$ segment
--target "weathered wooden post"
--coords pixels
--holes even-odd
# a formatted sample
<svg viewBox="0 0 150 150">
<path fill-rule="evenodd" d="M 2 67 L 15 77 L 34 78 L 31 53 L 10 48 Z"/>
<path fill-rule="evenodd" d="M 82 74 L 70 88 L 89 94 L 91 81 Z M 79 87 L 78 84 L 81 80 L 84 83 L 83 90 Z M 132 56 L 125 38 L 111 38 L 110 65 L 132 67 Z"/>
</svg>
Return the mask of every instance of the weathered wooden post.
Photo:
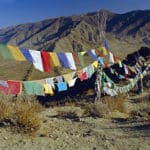
<svg viewBox="0 0 150 150">
<path fill-rule="evenodd" d="M 101 85 L 102 71 L 102 65 L 101 67 L 100 63 L 98 63 L 97 72 L 96 73 L 96 77 L 95 88 L 96 94 L 95 101 L 96 101 L 100 100 L 101 96 Z"/>
<path fill-rule="evenodd" d="M 98 32 L 99 40 L 100 40 L 98 44 L 98 47 L 100 43 L 100 45 L 104 42 L 105 36 L 106 20 L 106 16 L 105 12 L 101 12 L 101 14 L 100 13 L 99 10 L 97 14 L 98 18 L 98 24 L 97 22 L 98 28 Z M 101 86 L 102 74 L 102 69 L 103 69 L 101 64 L 98 62 L 98 65 L 96 75 L 95 89 L 96 93 L 95 101 L 102 99 L 101 98 L 101 91 L 102 93 L 101 88 L 102 84 Z M 101 15 L 101 21 L 100 19 L 100 15 Z"/>
</svg>

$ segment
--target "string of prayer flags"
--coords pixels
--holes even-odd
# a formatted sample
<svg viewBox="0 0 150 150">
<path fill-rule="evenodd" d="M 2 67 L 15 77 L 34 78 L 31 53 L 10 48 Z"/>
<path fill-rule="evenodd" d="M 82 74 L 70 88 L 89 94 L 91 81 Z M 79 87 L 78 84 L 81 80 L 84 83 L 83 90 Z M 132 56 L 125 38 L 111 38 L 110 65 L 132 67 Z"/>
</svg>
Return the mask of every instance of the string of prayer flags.
<svg viewBox="0 0 150 150">
<path fill-rule="evenodd" d="M 119 93 L 125 93 L 131 90 L 136 84 L 138 80 L 138 76 L 137 75 L 134 79 L 130 79 L 128 80 L 129 82 L 127 85 L 123 86 L 122 87 L 117 85 L 103 72 L 102 75 L 102 81 L 105 82 L 101 85 L 103 85 L 102 88 L 104 92 L 108 95 L 112 96 L 116 96 L 111 93 L 114 92 L 118 94 Z M 108 86 L 108 83 L 113 84 L 113 86 Z M 119 74 L 119 76 L 122 76 L 121 78 L 123 78 L 123 77 L 122 75 Z M 108 79 L 105 81 L 104 78 Z"/>
</svg>

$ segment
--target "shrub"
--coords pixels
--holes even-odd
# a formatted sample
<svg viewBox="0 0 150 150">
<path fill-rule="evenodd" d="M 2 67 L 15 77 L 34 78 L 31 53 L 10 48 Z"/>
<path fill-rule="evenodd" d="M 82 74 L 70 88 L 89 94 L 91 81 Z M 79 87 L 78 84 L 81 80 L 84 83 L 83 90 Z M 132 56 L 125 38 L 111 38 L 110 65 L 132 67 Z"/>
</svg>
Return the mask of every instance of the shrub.
<svg viewBox="0 0 150 150">
<path fill-rule="evenodd" d="M 17 97 L 16 101 L 16 105 L 25 105 L 23 104 L 28 105 L 29 108 L 32 108 L 33 113 L 34 112 L 38 112 L 36 113 L 43 111 L 44 108 L 43 107 L 38 101 L 35 96 L 23 95 L 21 95 Z"/>
<path fill-rule="evenodd" d="M 10 107 L 10 103 L 9 105 L 5 100 L 0 99 L 0 122 L 11 120 L 12 114 L 12 108 Z"/>
<path fill-rule="evenodd" d="M 17 126 L 18 126 L 20 131 L 23 132 L 28 133 L 37 131 L 40 127 L 41 120 L 40 119 L 37 115 L 37 113 L 42 111 L 43 109 L 43 108 L 35 98 L 36 97 L 30 96 L 32 97 L 28 96 L 20 96 L 22 97 L 18 97 L 15 103 L 15 117 L 17 118 L 15 118 Z"/>
<path fill-rule="evenodd" d="M 18 112 L 16 115 L 17 119 L 17 126 L 18 132 L 22 132 L 30 134 L 38 130 L 39 129 L 41 124 L 39 123 L 41 123 L 39 118 L 34 114 L 30 113 L 26 113 L 25 111 L 20 112 L 22 111 Z"/>
<path fill-rule="evenodd" d="M 9 101 L 10 97 L 7 95 L 6 97 L 4 94 L 0 94 L 0 121 L 1 123 L 5 121 L 11 121 L 13 115 L 12 111 L 13 113 L 13 103 Z"/>
<path fill-rule="evenodd" d="M 17 131 L 20 132 L 29 133 L 27 134 L 33 133 L 39 129 L 41 121 L 39 117 L 37 115 L 39 111 L 40 113 L 43 109 L 43 108 L 35 98 L 36 97 L 31 97 L 23 95 L 13 99 L 13 98 L 7 95 L 2 95 L 1 93 L 0 98 L 0 123 L 2 123 L 4 121 L 9 121 L 12 123 L 13 121 L 13 126 L 17 127 Z"/>
</svg>

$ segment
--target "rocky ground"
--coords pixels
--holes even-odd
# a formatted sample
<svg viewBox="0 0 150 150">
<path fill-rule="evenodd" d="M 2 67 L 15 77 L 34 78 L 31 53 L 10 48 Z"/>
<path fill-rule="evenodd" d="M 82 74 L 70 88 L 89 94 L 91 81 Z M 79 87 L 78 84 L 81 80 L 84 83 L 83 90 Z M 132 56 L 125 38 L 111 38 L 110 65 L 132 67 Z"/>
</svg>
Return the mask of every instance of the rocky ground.
<svg viewBox="0 0 150 150">
<path fill-rule="evenodd" d="M 40 129 L 34 135 L 30 135 L 19 134 L 14 132 L 8 127 L 0 128 L 0 150 L 50 150 L 77 150 L 114 150 L 150 150 L 150 110 L 149 91 L 148 91 L 139 96 L 136 95 L 128 98 L 128 102 L 127 107 L 130 112 L 128 110 L 128 114 L 121 113 L 117 111 L 112 112 L 108 115 L 103 118 L 99 118 L 93 117 L 83 116 L 83 109 L 78 106 L 62 106 L 50 108 L 45 109 L 44 111 L 39 114 L 42 119 L 42 125 Z M 59 114 L 64 111 L 67 112 L 75 111 L 78 117 L 63 117 Z"/>
</svg>

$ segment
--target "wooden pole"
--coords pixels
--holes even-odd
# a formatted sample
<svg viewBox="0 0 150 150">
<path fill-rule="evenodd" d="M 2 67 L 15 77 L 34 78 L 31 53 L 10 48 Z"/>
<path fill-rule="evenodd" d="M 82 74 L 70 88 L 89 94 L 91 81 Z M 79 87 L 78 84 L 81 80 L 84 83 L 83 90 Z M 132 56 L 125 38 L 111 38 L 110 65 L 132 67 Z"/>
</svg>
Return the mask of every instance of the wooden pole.
<svg viewBox="0 0 150 150">
<path fill-rule="evenodd" d="M 101 96 L 101 80 L 102 72 L 102 68 L 100 64 L 98 62 L 98 66 L 96 75 L 96 79 L 95 86 L 96 96 L 95 101 L 96 101 L 100 100 Z"/>
<path fill-rule="evenodd" d="M 97 14 L 98 18 L 98 22 L 97 23 L 98 27 L 99 41 L 101 42 L 97 43 L 101 45 L 105 38 L 105 34 L 106 22 L 106 17 L 105 12 L 101 12 L 101 14 L 100 13 L 99 10 Z M 96 76 L 95 88 L 96 94 L 95 101 L 100 100 L 101 98 L 101 83 L 102 73 L 102 69 L 103 69 L 100 63 L 98 63 L 98 66 Z M 100 19 L 100 15 L 101 15 L 101 21 Z"/>
</svg>

